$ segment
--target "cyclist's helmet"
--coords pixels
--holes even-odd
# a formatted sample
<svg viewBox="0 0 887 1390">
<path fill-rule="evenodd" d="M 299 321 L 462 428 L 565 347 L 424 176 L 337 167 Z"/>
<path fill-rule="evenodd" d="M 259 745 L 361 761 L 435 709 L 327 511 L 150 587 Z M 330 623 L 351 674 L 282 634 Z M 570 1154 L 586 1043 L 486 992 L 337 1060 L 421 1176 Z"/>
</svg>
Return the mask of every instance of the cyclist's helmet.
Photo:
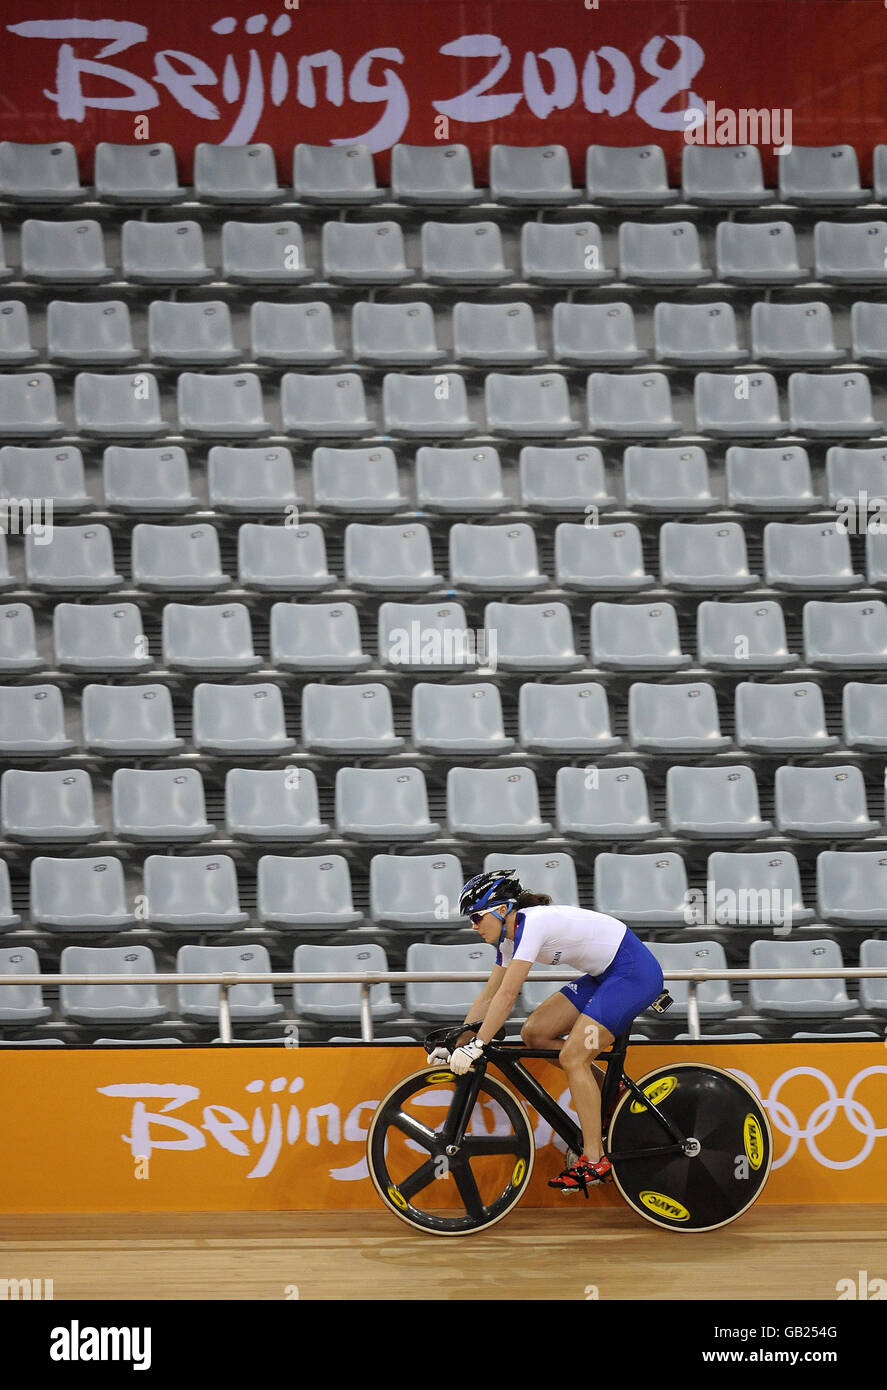
<svg viewBox="0 0 887 1390">
<path fill-rule="evenodd" d="M 488 910 L 503 904 L 515 904 L 522 893 L 522 885 L 514 869 L 497 869 L 475 875 L 465 883 L 460 896 L 459 908 L 462 915 Z"/>
</svg>

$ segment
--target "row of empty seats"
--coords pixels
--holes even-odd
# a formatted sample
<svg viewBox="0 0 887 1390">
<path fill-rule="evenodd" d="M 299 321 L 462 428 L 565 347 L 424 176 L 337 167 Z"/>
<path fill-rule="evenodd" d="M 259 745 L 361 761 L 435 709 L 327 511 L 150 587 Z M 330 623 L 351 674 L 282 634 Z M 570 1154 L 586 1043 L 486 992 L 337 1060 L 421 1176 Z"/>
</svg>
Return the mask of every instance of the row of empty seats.
<svg viewBox="0 0 887 1390">
<path fill-rule="evenodd" d="M 819 767 L 781 765 L 774 771 L 774 820 L 760 817 L 759 775 L 750 765 L 670 766 L 666 774 L 665 825 L 651 818 L 649 787 L 641 767 L 560 766 L 555 774 L 555 823 L 541 819 L 538 779 L 531 767 L 507 765 L 491 768 L 450 767 L 446 777 L 446 827 L 430 819 L 428 791 L 423 770 L 408 765 L 389 768 L 340 767 L 335 775 L 335 819 L 338 836 L 360 840 L 419 841 L 447 835 L 466 838 L 531 841 L 553 835 L 583 839 L 638 840 L 670 835 L 707 839 L 751 839 L 775 835 L 833 839 L 884 836 L 884 822 L 869 815 L 870 792 L 859 766 L 838 764 Z M 117 768 L 110 780 L 110 829 L 97 822 L 91 774 L 80 768 L 39 771 L 7 769 L 0 778 L 0 833 L 9 840 L 29 844 L 60 842 L 79 844 L 110 837 L 138 843 L 192 843 L 212 837 L 217 827 L 207 821 L 203 777 L 194 767 L 155 769 Z M 225 823 L 227 836 L 248 841 L 310 841 L 328 836 L 333 828 L 320 818 L 317 776 L 311 769 L 292 766 L 273 769 L 232 768 L 225 776 Z"/>
<path fill-rule="evenodd" d="M 773 199 L 800 204 L 848 204 L 887 199 L 887 145 L 875 145 L 872 158 L 873 190 L 861 187 L 857 154 L 851 145 L 792 146 L 780 151 L 778 190 L 765 189 L 760 152 L 754 145 L 715 147 L 687 144 L 682 152 L 682 189 L 669 187 L 664 150 L 656 144 L 631 147 L 589 145 L 585 158 L 585 188 L 575 188 L 567 149 L 562 145 L 520 146 L 492 144 L 488 158 L 488 188 L 476 187 L 470 151 L 464 144 L 412 145 L 397 142 L 391 149 L 391 189 L 378 187 L 372 154 L 366 145 L 324 146 L 297 143 L 292 154 L 292 188 L 279 186 L 275 153 L 266 142 L 237 146 L 198 142 L 194 149 L 193 189 L 180 184 L 174 147 L 165 143 L 121 144 L 98 142 L 94 154 L 94 188 L 81 185 L 77 154 L 71 142 L 36 143 L 0 142 L 0 200 L 69 203 L 93 196 L 108 202 L 175 202 L 189 196 L 210 203 L 269 203 L 282 200 L 343 204 L 373 203 L 389 196 L 398 202 L 462 205 L 483 199 L 505 204 L 559 205 L 579 201 L 656 206 L 680 199 L 705 205 L 755 206 Z"/>
</svg>

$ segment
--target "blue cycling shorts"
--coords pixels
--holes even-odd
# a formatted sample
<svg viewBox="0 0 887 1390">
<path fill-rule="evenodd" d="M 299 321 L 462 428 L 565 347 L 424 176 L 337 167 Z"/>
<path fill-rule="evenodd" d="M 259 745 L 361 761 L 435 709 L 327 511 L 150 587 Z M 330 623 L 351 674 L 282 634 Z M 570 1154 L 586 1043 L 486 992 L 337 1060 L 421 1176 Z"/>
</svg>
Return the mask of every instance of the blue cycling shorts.
<svg viewBox="0 0 887 1390">
<path fill-rule="evenodd" d="M 624 937 L 610 965 L 598 977 L 586 974 L 564 985 L 560 991 L 582 1014 L 592 1018 L 609 1030 L 615 1037 L 626 1030 L 634 1019 L 662 992 L 664 983 L 661 967 L 653 954 L 631 930 L 627 929 Z"/>
</svg>

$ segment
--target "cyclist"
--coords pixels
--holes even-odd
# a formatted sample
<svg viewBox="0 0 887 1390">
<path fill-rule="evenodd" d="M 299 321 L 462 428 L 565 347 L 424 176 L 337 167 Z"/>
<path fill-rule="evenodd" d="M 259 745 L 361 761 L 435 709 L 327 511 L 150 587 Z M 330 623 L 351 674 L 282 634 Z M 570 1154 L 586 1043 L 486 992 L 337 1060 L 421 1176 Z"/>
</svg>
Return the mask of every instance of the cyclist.
<svg viewBox="0 0 887 1390">
<path fill-rule="evenodd" d="M 465 1074 L 511 1015 L 526 976 L 534 962 L 572 967 L 584 972 L 548 998 L 529 1016 L 521 1032 L 525 1046 L 558 1050 L 559 1064 L 566 1074 L 583 1137 L 583 1153 L 548 1185 L 566 1192 L 587 1191 L 589 1183 L 603 1182 L 612 1170 L 602 1147 L 601 1094 L 590 1064 L 663 990 L 663 975 L 657 959 L 624 923 L 606 914 L 565 905 L 553 905 L 549 896 L 526 891 L 512 868 L 479 873 L 463 886 L 459 908 L 485 942 L 496 947 L 496 960 L 487 983 L 465 1019 L 481 1024 L 472 1040 L 457 1047 L 447 1061 L 454 1074 Z M 438 1048 L 429 1060 L 446 1060 L 446 1053 Z"/>
</svg>

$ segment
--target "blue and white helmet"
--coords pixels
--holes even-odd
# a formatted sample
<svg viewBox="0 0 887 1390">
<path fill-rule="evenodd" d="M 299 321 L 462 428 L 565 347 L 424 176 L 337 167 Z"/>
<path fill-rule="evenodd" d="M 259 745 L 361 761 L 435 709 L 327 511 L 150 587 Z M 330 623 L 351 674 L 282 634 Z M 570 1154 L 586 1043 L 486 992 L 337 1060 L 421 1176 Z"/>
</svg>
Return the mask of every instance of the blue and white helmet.
<svg viewBox="0 0 887 1390">
<path fill-rule="evenodd" d="M 466 882 L 460 895 L 459 908 L 461 914 L 465 915 L 493 908 L 503 904 L 515 904 L 522 893 L 522 886 L 515 869 L 497 869 L 475 875 Z"/>
</svg>

